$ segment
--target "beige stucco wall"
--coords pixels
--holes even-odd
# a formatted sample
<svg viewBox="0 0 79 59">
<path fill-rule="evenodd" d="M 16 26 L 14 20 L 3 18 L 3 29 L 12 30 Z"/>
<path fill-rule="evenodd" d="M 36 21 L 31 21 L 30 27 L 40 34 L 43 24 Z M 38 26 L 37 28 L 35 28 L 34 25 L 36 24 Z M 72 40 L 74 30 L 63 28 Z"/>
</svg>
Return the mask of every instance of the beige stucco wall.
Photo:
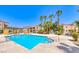
<svg viewBox="0 0 79 59">
<path fill-rule="evenodd" d="M 27 29 L 23 29 L 23 33 L 26 34 L 30 33 L 29 32 L 29 30 Z"/>
<path fill-rule="evenodd" d="M 64 34 L 70 33 L 69 29 L 70 30 L 76 30 L 76 32 L 78 32 L 78 28 L 74 25 L 65 25 L 63 26 L 64 30 Z"/>
<path fill-rule="evenodd" d="M 4 35 L 8 35 L 9 34 L 9 30 L 10 29 L 7 28 L 3 29 L 3 33 Z"/>
</svg>

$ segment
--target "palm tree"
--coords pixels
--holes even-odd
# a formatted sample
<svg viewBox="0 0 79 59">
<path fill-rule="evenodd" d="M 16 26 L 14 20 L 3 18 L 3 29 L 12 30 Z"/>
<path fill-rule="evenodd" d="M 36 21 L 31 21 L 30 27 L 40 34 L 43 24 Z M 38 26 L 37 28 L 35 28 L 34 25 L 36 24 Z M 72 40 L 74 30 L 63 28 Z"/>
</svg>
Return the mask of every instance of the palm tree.
<svg viewBox="0 0 79 59">
<path fill-rule="evenodd" d="M 58 29 L 59 29 L 60 21 L 59 17 L 62 13 L 62 10 L 58 10 L 56 13 L 57 17 L 58 17 L 57 22 Z"/>
<path fill-rule="evenodd" d="M 43 16 L 44 22 L 45 24 L 47 16 Z"/>
<path fill-rule="evenodd" d="M 59 26 L 59 21 L 60 21 L 59 17 L 62 13 L 62 10 L 58 10 L 56 13 L 56 14 L 58 18 L 58 24 Z"/>
<path fill-rule="evenodd" d="M 77 21 L 75 21 L 75 23 L 78 28 L 78 33 L 79 31 L 79 20 Z M 77 11 L 79 14 L 79 5 Z"/>
<path fill-rule="evenodd" d="M 52 18 L 54 18 L 54 15 L 52 14 L 50 15 L 49 16 L 51 22 L 52 22 Z"/>
<path fill-rule="evenodd" d="M 40 24 L 42 28 L 43 22 L 43 16 L 40 16 L 40 18 L 41 24 Z"/>
<path fill-rule="evenodd" d="M 56 20 L 57 26 L 57 32 L 56 32 L 58 36 L 60 32 L 60 19 L 59 18 L 62 13 L 62 10 L 58 10 L 56 13 L 57 17 L 57 22 Z M 59 35 L 58 37 L 58 42 L 59 40 Z"/>
<path fill-rule="evenodd" d="M 44 29 L 45 29 L 48 34 L 50 30 L 50 22 L 48 21 L 46 21 L 44 25 Z"/>
<path fill-rule="evenodd" d="M 78 33 L 79 31 L 79 21 L 75 21 L 75 23 L 78 28 Z"/>
</svg>

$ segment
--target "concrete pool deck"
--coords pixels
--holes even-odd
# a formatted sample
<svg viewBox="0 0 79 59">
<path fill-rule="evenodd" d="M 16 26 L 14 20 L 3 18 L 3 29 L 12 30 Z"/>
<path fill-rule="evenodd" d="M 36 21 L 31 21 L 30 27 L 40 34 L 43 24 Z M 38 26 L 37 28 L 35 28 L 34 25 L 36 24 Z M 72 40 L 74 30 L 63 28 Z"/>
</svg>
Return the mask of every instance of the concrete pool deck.
<svg viewBox="0 0 79 59">
<path fill-rule="evenodd" d="M 60 37 L 60 42 L 54 42 L 52 44 L 40 44 L 35 47 L 32 50 L 29 50 L 26 48 L 22 46 L 20 46 L 19 44 L 17 44 L 12 41 L 8 41 L 8 42 L 0 43 L 0 53 L 79 53 L 79 47 L 74 44 L 72 42 L 67 39 L 67 37 L 62 36 Z M 53 39 L 58 37 L 53 37 L 54 35 L 49 35 L 48 37 L 50 36 L 51 39 Z M 53 38 L 52 37 L 53 37 Z"/>
<path fill-rule="evenodd" d="M 1 43 L 0 46 L 0 53 L 46 53 L 59 52 L 64 52 L 60 50 L 52 44 L 53 45 L 41 44 L 35 47 L 31 50 L 28 50 L 28 49 L 21 46 L 11 41 L 8 42 L 4 43 Z"/>
</svg>

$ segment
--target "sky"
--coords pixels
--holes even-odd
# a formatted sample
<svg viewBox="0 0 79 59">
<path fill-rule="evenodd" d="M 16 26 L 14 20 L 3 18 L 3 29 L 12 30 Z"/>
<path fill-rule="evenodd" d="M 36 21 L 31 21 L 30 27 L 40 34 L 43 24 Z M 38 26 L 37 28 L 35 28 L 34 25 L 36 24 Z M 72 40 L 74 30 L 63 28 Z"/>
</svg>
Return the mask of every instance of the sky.
<svg viewBox="0 0 79 59">
<path fill-rule="evenodd" d="M 54 14 L 55 15 L 57 10 L 62 10 L 62 15 L 60 17 L 60 24 L 70 24 L 74 22 L 74 21 L 79 19 L 79 12 L 77 12 L 78 6 L 74 5 L 0 5 L 0 20 L 7 22 L 8 22 L 9 26 L 12 27 L 21 27 L 34 26 L 40 24 L 40 16 L 49 16 L 50 14 Z M 54 22 L 58 19 L 54 18 L 51 18 L 53 19 L 52 22 Z M 47 20 L 49 20 L 48 18 Z"/>
</svg>

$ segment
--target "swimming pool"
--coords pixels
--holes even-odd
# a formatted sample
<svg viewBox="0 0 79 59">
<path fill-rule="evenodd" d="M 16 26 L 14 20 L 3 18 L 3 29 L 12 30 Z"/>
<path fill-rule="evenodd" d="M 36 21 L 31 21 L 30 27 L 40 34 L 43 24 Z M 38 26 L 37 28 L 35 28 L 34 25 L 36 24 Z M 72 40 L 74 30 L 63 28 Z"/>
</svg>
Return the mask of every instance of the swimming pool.
<svg viewBox="0 0 79 59">
<path fill-rule="evenodd" d="M 17 43 L 18 44 L 22 45 L 23 46 L 28 49 L 32 49 L 33 48 L 39 44 L 45 44 L 52 43 L 54 41 L 52 40 L 51 40 L 44 36 L 40 36 L 30 35 L 15 35 L 17 36 L 12 36 L 8 37 L 9 39 Z"/>
</svg>

